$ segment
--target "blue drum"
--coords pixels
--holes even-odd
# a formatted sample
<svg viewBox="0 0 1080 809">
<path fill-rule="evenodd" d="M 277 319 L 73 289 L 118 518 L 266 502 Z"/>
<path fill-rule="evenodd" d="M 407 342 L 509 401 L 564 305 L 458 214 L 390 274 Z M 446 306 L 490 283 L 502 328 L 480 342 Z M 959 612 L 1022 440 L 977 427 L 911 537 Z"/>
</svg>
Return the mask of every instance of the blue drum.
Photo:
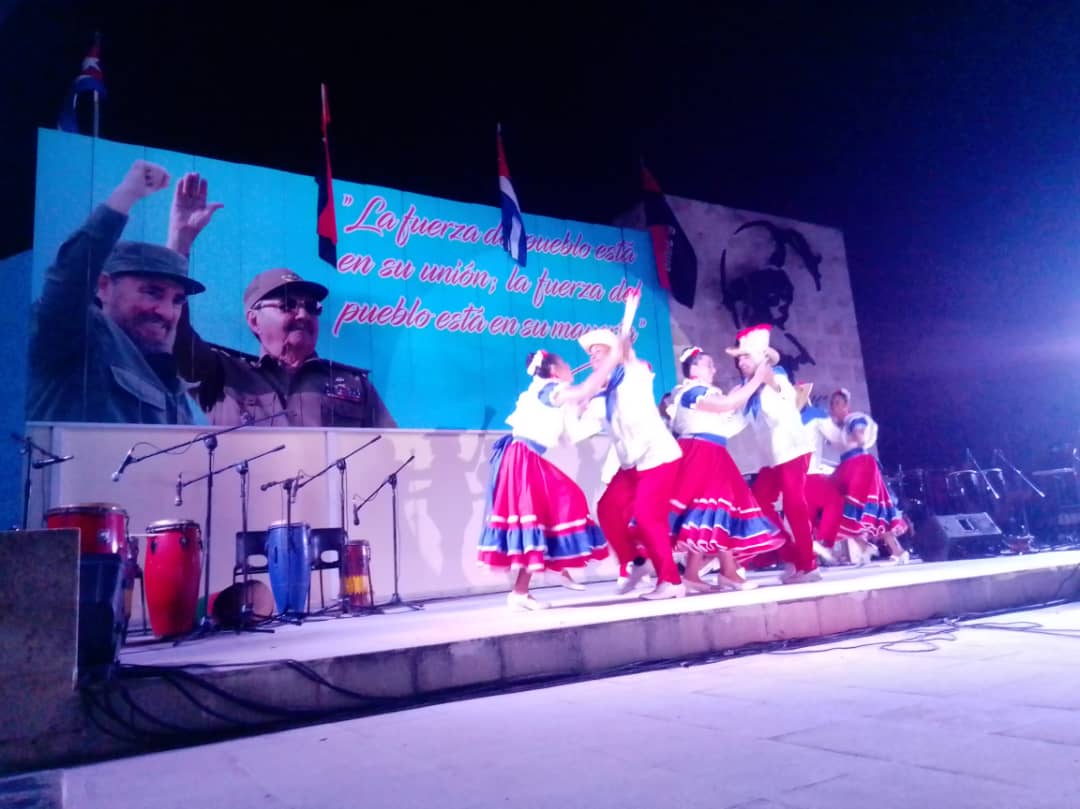
<svg viewBox="0 0 1080 809">
<path fill-rule="evenodd" d="M 284 520 L 270 524 L 267 536 L 267 555 L 270 581 L 276 607 L 279 613 L 301 614 L 306 612 L 310 583 L 310 527 L 305 523 L 287 524 Z"/>
</svg>

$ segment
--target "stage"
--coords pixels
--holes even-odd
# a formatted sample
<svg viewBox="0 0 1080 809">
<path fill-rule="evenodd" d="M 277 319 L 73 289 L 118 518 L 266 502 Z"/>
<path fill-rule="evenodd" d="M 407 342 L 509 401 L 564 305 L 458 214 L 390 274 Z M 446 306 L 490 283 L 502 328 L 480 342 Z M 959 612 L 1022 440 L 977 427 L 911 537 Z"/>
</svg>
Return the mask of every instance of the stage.
<svg viewBox="0 0 1080 809">
<path fill-rule="evenodd" d="M 645 602 L 633 595 L 613 596 L 613 582 L 591 583 L 583 593 L 556 587 L 534 588 L 537 597 L 552 603 L 549 610 L 521 613 L 508 611 L 502 594 L 429 601 L 418 612 L 397 607 L 383 615 L 313 618 L 300 625 L 274 625 L 274 633 L 222 632 L 175 645 L 132 636 L 120 656 L 119 677 L 84 691 L 88 722 L 75 760 L 101 758 L 373 712 L 580 677 L 612 676 L 646 665 L 735 653 L 785 640 L 810 640 L 853 630 L 870 630 L 905 622 L 1014 608 L 1074 597 L 1080 588 L 1080 551 L 1053 552 L 902 566 L 877 564 L 862 568 L 825 568 L 823 582 L 780 586 L 775 572 L 752 574 L 761 587 L 747 592 L 707 594 L 660 602 Z"/>
</svg>

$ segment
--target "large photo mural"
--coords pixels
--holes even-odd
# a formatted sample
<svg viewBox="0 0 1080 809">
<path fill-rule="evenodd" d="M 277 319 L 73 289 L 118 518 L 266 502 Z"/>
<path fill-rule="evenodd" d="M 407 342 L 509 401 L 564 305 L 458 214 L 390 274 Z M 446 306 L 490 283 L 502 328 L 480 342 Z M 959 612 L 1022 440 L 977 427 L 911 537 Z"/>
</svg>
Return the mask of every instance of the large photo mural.
<svg viewBox="0 0 1080 809">
<path fill-rule="evenodd" d="M 649 237 L 637 230 L 524 215 L 528 252 L 517 262 L 501 247 L 500 210 L 334 179 L 338 242 L 335 263 L 320 259 L 315 224 L 317 186 L 312 177 L 46 130 L 40 131 L 33 262 L 28 417 L 31 421 L 163 424 L 192 423 L 435 429 L 504 429 L 499 420 L 520 391 L 527 359 L 538 347 L 558 352 L 574 367 L 587 361 L 575 338 L 594 327 L 617 325 L 628 290 L 641 291 L 635 350 L 655 371 L 657 395 L 675 382 L 667 292 L 659 287 Z"/>
</svg>

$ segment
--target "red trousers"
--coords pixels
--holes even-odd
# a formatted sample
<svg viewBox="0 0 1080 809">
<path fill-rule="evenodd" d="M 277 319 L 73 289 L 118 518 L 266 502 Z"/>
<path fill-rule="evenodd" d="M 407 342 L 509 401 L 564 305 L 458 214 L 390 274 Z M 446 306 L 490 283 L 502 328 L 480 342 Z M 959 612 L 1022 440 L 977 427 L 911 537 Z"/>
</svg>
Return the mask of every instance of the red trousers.
<svg viewBox="0 0 1080 809">
<path fill-rule="evenodd" d="M 608 485 L 597 504 L 597 519 L 606 539 L 619 560 L 620 575 L 625 575 L 627 566 L 638 554 L 638 547 L 643 546 L 657 573 L 658 581 L 678 584 L 681 580 L 672 552 L 672 544 L 669 523 L 669 502 L 679 467 L 679 459 L 648 470 L 620 469 Z M 635 524 L 632 528 L 629 524 L 631 518 Z"/>
<path fill-rule="evenodd" d="M 817 538 L 831 548 L 835 540 L 843 508 L 843 496 L 829 475 L 819 474 L 807 474 L 805 488 L 806 499 L 812 523 L 816 526 Z"/>
<path fill-rule="evenodd" d="M 787 543 L 779 550 L 780 560 L 794 565 L 797 571 L 803 572 L 815 569 L 817 564 L 814 552 L 810 511 L 806 500 L 805 487 L 811 454 L 805 454 L 777 466 L 765 467 L 760 470 L 752 487 L 752 491 L 764 514 L 780 526 L 784 525 L 776 509 L 776 503 L 782 493 L 784 511 L 790 530 Z"/>
</svg>

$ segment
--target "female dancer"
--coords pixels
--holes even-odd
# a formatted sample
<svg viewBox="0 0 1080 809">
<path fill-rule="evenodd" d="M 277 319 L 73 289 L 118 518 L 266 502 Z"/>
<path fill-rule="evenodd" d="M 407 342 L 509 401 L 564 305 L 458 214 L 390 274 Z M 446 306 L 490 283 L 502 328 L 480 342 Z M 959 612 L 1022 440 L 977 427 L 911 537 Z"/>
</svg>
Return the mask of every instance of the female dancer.
<svg viewBox="0 0 1080 809">
<path fill-rule="evenodd" d="M 684 578 L 688 591 L 707 592 L 713 589 L 700 578 L 699 573 L 704 556 L 719 556 L 721 568 L 717 579 L 722 590 L 743 589 L 748 585 L 737 569 L 753 556 L 775 550 L 785 544 L 785 537 L 764 514 L 726 448 L 727 440 L 746 426 L 741 410 L 760 386 L 768 381 L 772 370 L 767 363 L 760 364 L 749 380 L 726 395 L 713 385 L 716 370 L 713 358 L 696 345 L 685 350 L 680 357 L 685 381 L 673 391 L 673 427 L 683 454 L 670 503 L 674 542 L 688 553 Z"/>
<path fill-rule="evenodd" d="M 876 423 L 868 414 L 850 411 L 850 393 L 842 389 L 834 392 L 830 400 L 830 413 L 835 422 L 842 425 L 845 452 L 841 456 L 841 462 L 830 479 L 840 496 L 832 499 L 823 512 L 819 532 L 822 541 L 830 547 L 838 537 L 853 540 L 864 551 L 874 539 L 881 538 L 887 545 L 893 560 L 904 565 L 910 557 L 896 538 L 909 527 L 889 495 L 875 458 L 867 451 L 875 444 L 878 430 Z"/>
<path fill-rule="evenodd" d="M 597 394 L 614 367 L 617 357 L 599 367 L 582 383 L 574 386 L 570 366 L 557 355 L 540 349 L 529 356 L 526 370 L 532 379 L 528 387 L 519 397 L 514 412 L 506 419 L 513 432 L 497 441 L 492 453 L 487 515 L 477 554 L 480 562 L 496 569 L 508 569 L 516 575 L 507 605 L 516 610 L 539 610 L 550 606 L 533 598 L 528 592 L 531 574 L 545 570 L 562 571 L 575 567 L 584 567 L 590 559 L 604 559 L 609 552 L 603 534 L 590 516 L 586 495 L 572 479 L 542 456 L 546 449 L 562 441 L 582 437 L 574 427 L 580 407 Z"/>
</svg>

